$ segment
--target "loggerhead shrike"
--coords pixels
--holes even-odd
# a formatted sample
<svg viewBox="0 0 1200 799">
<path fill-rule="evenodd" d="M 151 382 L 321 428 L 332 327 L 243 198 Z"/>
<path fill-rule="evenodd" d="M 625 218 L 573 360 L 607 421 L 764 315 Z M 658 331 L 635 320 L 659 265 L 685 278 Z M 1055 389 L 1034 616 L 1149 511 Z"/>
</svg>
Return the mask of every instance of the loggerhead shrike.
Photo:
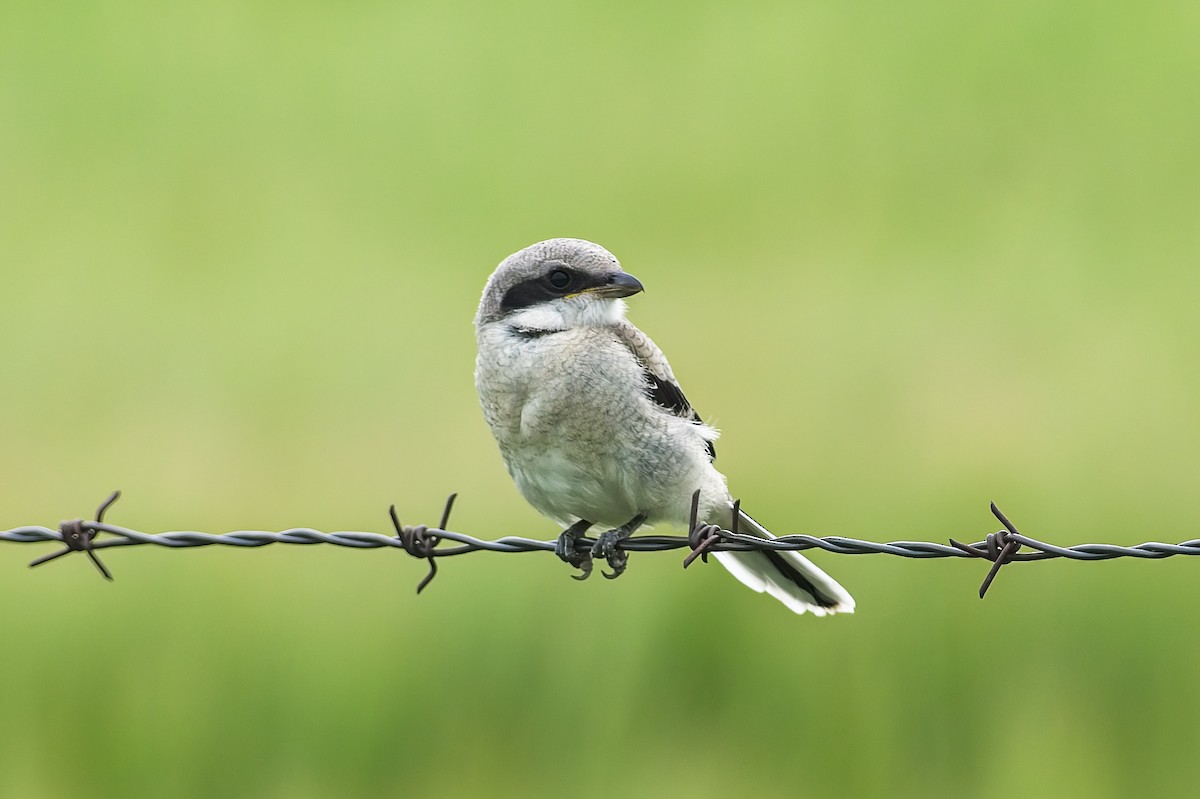
<svg viewBox="0 0 1200 799">
<path fill-rule="evenodd" d="M 714 468 L 716 430 L 703 423 L 682 392 L 662 351 L 625 317 L 625 298 L 643 290 L 642 283 L 622 270 L 616 258 L 599 245 L 579 239 L 561 238 L 539 242 L 504 259 L 487 281 L 475 319 L 478 348 L 475 378 L 483 412 L 519 491 L 532 506 L 565 527 L 556 545 L 558 557 L 582 570 L 577 580 L 590 575 L 593 556 L 607 560 L 614 578 L 624 571 L 627 555 L 617 544 L 642 525 L 663 522 L 687 527 L 693 492 L 700 490 L 699 520 L 731 528 L 733 507 L 724 476 Z M 793 551 L 715 552 L 720 564 L 753 590 L 769 593 L 795 612 L 819 615 L 852 612 L 856 604 L 847 591 L 804 557 Z M 590 552 L 576 550 L 576 541 L 594 524 L 605 529 Z M 739 513 L 739 530 L 765 538 L 774 537 L 744 512 Z"/>
</svg>

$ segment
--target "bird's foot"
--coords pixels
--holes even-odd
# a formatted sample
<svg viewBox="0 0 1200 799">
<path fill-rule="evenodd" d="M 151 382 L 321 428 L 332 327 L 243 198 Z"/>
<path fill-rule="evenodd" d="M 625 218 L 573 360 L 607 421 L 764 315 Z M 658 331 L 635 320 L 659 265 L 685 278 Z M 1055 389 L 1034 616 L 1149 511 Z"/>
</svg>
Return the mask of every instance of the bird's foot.
<svg viewBox="0 0 1200 799">
<path fill-rule="evenodd" d="M 593 567 L 593 557 L 591 552 L 577 547 L 577 540 L 585 534 L 591 523 L 583 520 L 574 523 L 561 533 L 556 542 L 555 553 L 560 559 L 574 567 L 580 569 L 580 574 L 571 576 L 577 580 L 586 580 L 591 574 Z"/>
<path fill-rule="evenodd" d="M 628 561 L 628 554 L 620 545 L 622 541 L 630 537 L 645 520 L 645 516 L 640 514 L 620 527 L 607 531 L 599 536 L 591 551 L 591 557 L 596 558 L 604 558 L 613 572 L 601 572 L 606 579 L 614 579 L 618 577 L 625 571 Z"/>
</svg>

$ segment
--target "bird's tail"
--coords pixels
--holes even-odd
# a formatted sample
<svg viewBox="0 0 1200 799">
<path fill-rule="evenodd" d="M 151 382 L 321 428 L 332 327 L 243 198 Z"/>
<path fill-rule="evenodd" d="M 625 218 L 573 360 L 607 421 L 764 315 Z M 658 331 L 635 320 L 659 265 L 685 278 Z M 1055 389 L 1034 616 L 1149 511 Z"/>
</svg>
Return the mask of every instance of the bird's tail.
<svg viewBox="0 0 1200 799">
<path fill-rule="evenodd" d="M 779 600 L 798 615 L 809 611 L 817 616 L 838 613 L 853 613 L 856 602 L 842 586 L 797 551 L 754 551 L 713 553 L 719 562 L 742 583 L 758 592 L 765 592 Z M 766 539 L 776 538 L 748 514 L 738 509 L 739 532 Z"/>
</svg>

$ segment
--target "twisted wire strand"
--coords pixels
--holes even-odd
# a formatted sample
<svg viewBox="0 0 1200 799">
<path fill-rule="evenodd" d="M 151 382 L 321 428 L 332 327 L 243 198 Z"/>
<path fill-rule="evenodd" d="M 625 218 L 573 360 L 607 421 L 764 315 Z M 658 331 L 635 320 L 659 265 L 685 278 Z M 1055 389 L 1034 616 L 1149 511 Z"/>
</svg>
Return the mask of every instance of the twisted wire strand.
<svg viewBox="0 0 1200 799">
<path fill-rule="evenodd" d="M 92 533 L 116 536 L 92 541 L 93 550 L 130 546 L 147 545 L 178 549 L 218 546 L 253 548 L 274 544 L 311 545 L 323 544 L 360 549 L 405 548 L 395 535 L 364 531 L 323 532 L 310 528 L 291 528 L 280 531 L 247 530 L 216 534 L 193 531 L 175 531 L 150 534 L 111 524 L 84 521 L 82 527 Z M 712 546 L 709 551 L 789 550 L 798 551 L 817 549 L 840 555 L 882 554 L 914 559 L 967 558 L 975 557 L 951 545 L 933 542 L 904 540 L 877 542 L 838 536 L 819 537 L 803 534 L 785 535 L 770 541 L 722 530 L 723 541 Z M 1160 559 L 1176 556 L 1200 556 L 1200 538 L 1175 544 L 1151 541 L 1129 546 L 1099 543 L 1058 546 L 1018 534 L 1012 538 L 1034 551 L 1016 553 L 1012 561 L 1029 561 L 1062 558 L 1085 561 L 1105 560 L 1126 557 Z M 434 557 L 447 557 L 479 551 L 510 553 L 555 550 L 555 541 L 515 536 L 487 539 L 428 526 L 425 533 L 461 545 L 436 549 Z M 688 536 L 640 535 L 624 540 L 620 546 L 630 552 L 651 552 L 690 549 Z M 0 532 L 0 541 L 21 544 L 64 542 L 59 531 L 43 526 L 22 526 Z M 596 540 L 581 536 L 579 546 L 590 545 Z M 985 541 L 970 545 L 981 548 Z"/>
<path fill-rule="evenodd" d="M 29 564 L 35 566 L 74 551 L 85 551 L 106 578 L 112 578 L 94 552 L 119 547 L 146 545 L 178 549 L 218 546 L 250 548 L 272 545 L 329 545 L 361 549 L 396 548 L 429 562 L 430 572 L 417 588 L 422 590 L 436 573 L 435 559 L 483 551 L 506 553 L 529 552 L 555 552 L 557 542 L 510 535 L 489 540 L 445 529 L 454 497 L 448 501 L 439 527 L 402 525 L 391 508 L 395 535 L 363 531 L 322 532 L 311 528 L 292 528 L 280 531 L 247 530 L 216 534 L 185 530 L 151 534 L 103 522 L 103 514 L 119 495 L 116 491 L 99 509 L 96 521 L 74 520 L 62 523 L 58 530 L 42 526 L 22 526 L 0 532 L 0 542 L 24 544 L 58 542 L 66 547 Z M 949 558 L 983 558 L 994 564 L 979 592 L 982 597 L 1001 566 L 1013 562 L 1062 558 L 1087 562 L 1126 557 L 1154 560 L 1177 556 L 1200 556 L 1200 538 L 1173 544 L 1154 541 L 1128 546 L 1100 543 L 1059 546 L 1022 535 L 993 503 L 992 511 L 1005 527 L 972 544 L 904 540 L 877 542 L 839 536 L 787 535 L 768 540 L 697 522 L 693 512 L 690 536 L 642 535 L 621 540 L 620 548 L 628 552 L 690 550 L 685 565 L 710 552 L 763 550 L 798 551 L 817 549 L 838 555 L 886 555 L 916 559 Z M 575 545 L 589 550 L 596 540 L 580 536 Z"/>
<path fill-rule="evenodd" d="M 312 545 L 323 544 L 360 549 L 405 548 L 396 536 L 364 531 L 323 532 L 310 528 L 290 528 L 279 532 L 252 530 L 215 534 L 193 531 L 178 531 L 150 534 L 110 524 L 84 521 L 82 526 L 90 532 L 110 534 L 117 537 L 95 540 L 91 545 L 96 550 L 126 546 L 149 545 L 177 549 L 217 546 L 252 548 L 275 544 Z M 883 543 L 838 536 L 818 537 L 804 534 L 786 535 L 769 541 L 724 530 L 721 535 L 728 540 L 713 545 L 710 551 L 787 550 L 799 551 L 818 549 L 835 554 L 850 555 L 882 554 L 917 559 L 974 557 L 954 546 L 933 542 L 901 540 Z M 1036 551 L 1016 553 L 1013 561 L 1029 561 L 1059 558 L 1088 561 L 1127 557 L 1159 559 L 1175 556 L 1200 556 L 1200 538 L 1174 544 L 1152 541 L 1130 546 L 1098 543 L 1058 546 L 1017 534 L 1015 541 Z M 556 541 L 513 536 L 485 540 L 464 533 L 428 527 L 426 533 L 461 545 L 434 550 L 434 557 L 447 557 L 477 551 L 509 553 L 543 551 L 554 552 Z M 688 536 L 641 535 L 624 540 L 620 546 L 631 552 L 671 551 L 690 548 Z M 63 542 L 59 531 L 43 526 L 23 526 L 0 532 L 0 541 L 21 544 Z M 579 545 L 594 544 L 594 539 L 580 537 Z M 971 546 L 983 547 L 984 541 Z"/>
</svg>

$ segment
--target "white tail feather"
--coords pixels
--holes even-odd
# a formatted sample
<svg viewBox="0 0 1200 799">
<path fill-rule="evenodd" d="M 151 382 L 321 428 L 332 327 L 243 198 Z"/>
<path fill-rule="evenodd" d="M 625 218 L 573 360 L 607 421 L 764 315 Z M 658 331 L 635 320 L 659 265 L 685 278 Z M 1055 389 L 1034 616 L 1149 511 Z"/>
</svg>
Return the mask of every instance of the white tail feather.
<svg viewBox="0 0 1200 799">
<path fill-rule="evenodd" d="M 839 613 L 853 613 L 856 602 L 843 587 L 805 557 L 794 551 L 777 551 L 770 554 L 764 551 L 713 553 L 719 562 L 737 579 L 756 592 L 765 592 L 779 600 L 798 615 L 809 611 L 817 616 Z M 743 511 L 739 511 L 739 533 L 769 539 L 776 537 Z"/>
</svg>

